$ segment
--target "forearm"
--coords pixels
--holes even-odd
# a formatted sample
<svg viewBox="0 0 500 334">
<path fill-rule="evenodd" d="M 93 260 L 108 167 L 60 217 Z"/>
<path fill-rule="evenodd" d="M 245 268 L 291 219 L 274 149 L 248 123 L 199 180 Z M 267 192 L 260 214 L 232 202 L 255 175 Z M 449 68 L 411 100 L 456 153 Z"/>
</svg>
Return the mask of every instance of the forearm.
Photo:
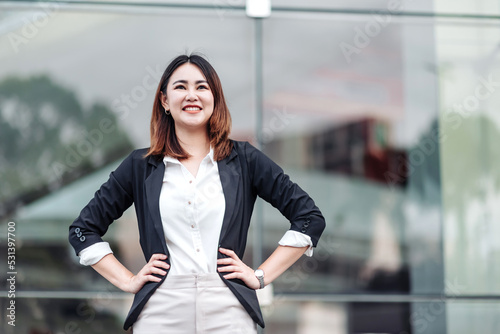
<svg viewBox="0 0 500 334">
<path fill-rule="evenodd" d="M 92 266 L 93 270 L 94 269 L 111 283 L 120 289 L 124 291 L 128 292 L 128 284 L 134 275 L 122 264 L 116 258 L 113 254 L 108 254 L 99 261 Z"/>
<path fill-rule="evenodd" d="M 278 246 L 277 248 L 262 265 L 258 268 L 263 270 L 265 274 L 264 280 L 265 286 L 272 282 L 284 272 L 300 258 L 309 247 L 302 247 Z"/>
</svg>

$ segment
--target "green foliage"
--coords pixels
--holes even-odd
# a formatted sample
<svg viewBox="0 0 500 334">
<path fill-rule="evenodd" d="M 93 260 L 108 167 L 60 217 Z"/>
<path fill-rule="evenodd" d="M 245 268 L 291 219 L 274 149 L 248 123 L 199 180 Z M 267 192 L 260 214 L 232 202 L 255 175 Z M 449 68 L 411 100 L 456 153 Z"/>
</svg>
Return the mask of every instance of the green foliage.
<svg viewBox="0 0 500 334">
<path fill-rule="evenodd" d="M 105 104 L 96 103 L 86 109 L 81 105 L 73 91 L 58 84 L 45 75 L 40 75 L 27 78 L 9 77 L 0 82 L 0 201 L 3 205 L 0 209 L 0 217 L 6 206 L 11 206 L 19 202 L 26 202 L 79 176 L 87 173 L 122 156 L 133 148 L 127 135 L 120 127 L 114 114 Z"/>
<path fill-rule="evenodd" d="M 472 200 L 484 197 L 490 186 L 497 191 L 500 187 L 500 171 L 497 167 L 500 163 L 499 155 L 495 144 L 500 140 L 500 132 L 495 121 L 485 114 L 478 111 L 475 115 L 466 117 L 456 114 L 453 122 L 442 121 L 443 132 L 445 136 L 442 142 L 442 149 L 441 158 L 443 163 L 442 172 L 444 180 L 443 185 L 443 191 L 448 210 L 462 207 Z"/>
</svg>

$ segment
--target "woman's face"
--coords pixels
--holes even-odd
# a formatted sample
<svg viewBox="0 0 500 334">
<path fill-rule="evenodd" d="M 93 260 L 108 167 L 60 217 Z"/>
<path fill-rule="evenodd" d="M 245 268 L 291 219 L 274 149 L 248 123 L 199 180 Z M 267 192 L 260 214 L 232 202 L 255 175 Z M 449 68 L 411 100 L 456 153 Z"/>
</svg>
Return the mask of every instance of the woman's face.
<svg viewBox="0 0 500 334">
<path fill-rule="evenodd" d="M 214 98 L 211 90 L 202 72 L 197 66 L 190 63 L 185 63 L 177 68 L 172 74 L 167 85 L 166 96 L 162 93 L 161 98 L 163 107 L 170 112 L 174 120 L 176 128 L 181 127 L 190 130 L 202 127 L 205 127 L 213 112 L 214 108 Z"/>
</svg>

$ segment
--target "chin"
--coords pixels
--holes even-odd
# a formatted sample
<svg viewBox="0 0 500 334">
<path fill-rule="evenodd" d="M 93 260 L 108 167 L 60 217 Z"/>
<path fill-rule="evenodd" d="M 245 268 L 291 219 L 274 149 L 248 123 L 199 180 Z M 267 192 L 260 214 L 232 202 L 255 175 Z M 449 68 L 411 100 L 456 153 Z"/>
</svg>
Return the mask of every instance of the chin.
<svg viewBox="0 0 500 334">
<path fill-rule="evenodd" d="M 197 128 L 202 126 L 206 126 L 208 122 L 208 120 L 192 121 L 194 120 L 190 121 L 182 122 L 188 127 Z"/>
</svg>

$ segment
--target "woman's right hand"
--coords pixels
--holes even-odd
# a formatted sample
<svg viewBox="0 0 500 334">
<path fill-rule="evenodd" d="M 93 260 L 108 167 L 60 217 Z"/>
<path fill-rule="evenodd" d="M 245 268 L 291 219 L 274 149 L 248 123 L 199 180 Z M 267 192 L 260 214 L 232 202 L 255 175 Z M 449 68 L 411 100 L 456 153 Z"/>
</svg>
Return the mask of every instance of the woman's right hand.
<svg viewBox="0 0 500 334">
<path fill-rule="evenodd" d="M 150 259 L 148 263 L 135 275 L 131 276 L 128 282 L 123 290 L 127 292 L 136 293 L 143 287 L 145 283 L 149 281 L 156 282 L 160 282 L 162 279 L 157 277 L 152 274 L 158 274 L 164 276 L 168 272 L 164 271 L 170 268 L 169 264 L 163 261 L 168 257 L 164 254 L 153 254 Z"/>
</svg>

